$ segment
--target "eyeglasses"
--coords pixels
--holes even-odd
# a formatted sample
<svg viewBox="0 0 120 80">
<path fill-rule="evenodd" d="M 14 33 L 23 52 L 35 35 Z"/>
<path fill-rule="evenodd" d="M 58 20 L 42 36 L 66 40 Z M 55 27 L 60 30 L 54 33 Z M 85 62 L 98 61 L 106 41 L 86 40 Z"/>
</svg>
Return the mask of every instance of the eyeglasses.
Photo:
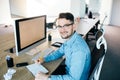
<svg viewBox="0 0 120 80">
<path fill-rule="evenodd" d="M 68 26 L 75 24 L 73 23 L 69 23 L 71 24 L 66 24 L 63 26 L 61 26 L 59 25 L 55 27 L 59 28 L 65 28 L 70 27 Z"/>
</svg>

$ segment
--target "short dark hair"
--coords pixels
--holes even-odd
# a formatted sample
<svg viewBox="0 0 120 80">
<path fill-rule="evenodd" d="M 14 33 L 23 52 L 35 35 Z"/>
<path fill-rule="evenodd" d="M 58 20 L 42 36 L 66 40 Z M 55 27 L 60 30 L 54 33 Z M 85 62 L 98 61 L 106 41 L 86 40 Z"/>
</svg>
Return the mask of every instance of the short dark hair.
<svg viewBox="0 0 120 80">
<path fill-rule="evenodd" d="M 60 13 L 58 19 L 63 18 L 67 19 L 68 20 L 69 20 L 74 23 L 74 17 L 72 13 L 67 12 L 65 13 Z"/>
</svg>

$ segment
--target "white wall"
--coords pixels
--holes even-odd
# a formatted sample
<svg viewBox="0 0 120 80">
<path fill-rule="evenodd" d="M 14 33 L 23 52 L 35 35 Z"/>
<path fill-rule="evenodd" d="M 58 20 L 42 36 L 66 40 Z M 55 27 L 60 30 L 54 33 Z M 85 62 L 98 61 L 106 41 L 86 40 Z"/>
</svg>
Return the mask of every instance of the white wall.
<svg viewBox="0 0 120 80">
<path fill-rule="evenodd" d="M 72 13 L 73 13 L 75 17 L 84 17 L 85 15 L 85 3 L 86 5 L 85 0 L 71 0 L 71 9 L 70 9 Z"/>
<path fill-rule="evenodd" d="M 11 24 L 12 21 L 11 20 L 10 10 L 9 5 L 9 0 L 0 0 L 0 24 Z"/>
<path fill-rule="evenodd" d="M 98 13 L 100 9 L 101 5 L 101 0 L 89 0 L 89 10 L 93 12 L 94 13 Z"/>
<path fill-rule="evenodd" d="M 84 8 L 80 6 L 82 6 L 83 5 L 84 7 L 84 2 L 86 1 L 82 0 L 52 0 L 49 2 L 48 0 L 1 0 L 0 3 L 0 24 L 11 24 L 12 21 L 11 18 L 10 12 L 9 1 L 13 1 L 15 3 L 11 3 L 14 4 L 11 10 L 13 14 L 16 14 L 26 16 L 26 15 L 28 16 L 46 14 L 48 15 L 50 20 L 48 20 L 48 22 L 50 21 L 61 12 L 68 12 L 66 11 L 72 12 L 75 16 L 76 17 L 83 15 L 84 15 L 84 10 Z M 112 1 L 114 0 L 101 0 L 101 7 L 100 12 L 101 16 L 100 16 L 102 20 L 104 17 L 106 13 L 108 17 L 107 16 L 106 24 L 109 24 L 110 22 L 110 18 L 112 21 L 111 15 Z M 26 6 L 26 1 L 28 2 L 27 4 L 29 7 L 29 8 Z M 119 23 L 119 20 L 116 21 Z M 32 6 L 29 5 L 32 4 Z M 112 15 L 114 13 L 113 11 Z M 119 11 L 120 11 L 120 10 L 116 10 Z M 82 9 L 80 8 L 83 8 L 83 9 Z M 82 11 L 83 13 L 81 13 Z M 30 3 L 31 2 L 33 3 Z"/>
<path fill-rule="evenodd" d="M 111 14 L 111 18 L 110 25 L 120 26 L 120 0 L 113 0 L 113 2 Z"/>
<path fill-rule="evenodd" d="M 102 0 L 101 5 L 100 12 L 99 10 L 101 22 L 104 18 L 106 14 L 107 16 L 107 17 L 105 21 L 105 24 L 110 24 L 111 13 L 112 5 L 112 1 L 114 0 L 108 0 L 110 1 L 106 0 Z"/>
<path fill-rule="evenodd" d="M 46 15 L 51 16 L 56 16 L 61 12 L 65 12 L 70 11 L 70 0 L 49 0 L 51 1 L 45 0 L 10 0 L 11 8 L 11 13 L 14 14 L 28 17 L 31 16 L 44 15 L 42 14 Z"/>
<path fill-rule="evenodd" d="M 54 19 L 55 19 L 56 15 L 57 17 L 59 13 L 62 12 L 70 12 L 71 1 L 70 3 L 71 0 L 49 0 L 51 1 L 45 0 L 11 0 L 11 10 L 12 14 L 14 14 L 27 17 L 33 16 L 46 15 L 47 15 L 48 18 L 49 16 L 50 21 Z M 49 23 L 49 20 L 48 21 Z"/>
<path fill-rule="evenodd" d="M 11 13 L 14 14 L 27 17 L 34 16 L 42 15 L 46 15 L 50 18 L 56 18 L 54 17 L 58 16 L 59 13 L 64 12 L 72 12 L 75 17 L 84 17 L 85 15 L 85 0 L 49 0 L 51 1 L 45 0 L 10 0 L 11 8 Z"/>
<path fill-rule="evenodd" d="M 13 14 L 21 16 L 26 16 L 27 14 L 26 15 L 27 10 L 26 12 L 27 9 L 26 4 L 26 0 L 10 0 L 10 4 L 11 14 Z"/>
<path fill-rule="evenodd" d="M 42 14 L 43 15 L 44 14 L 50 16 L 59 16 L 57 15 L 61 12 L 66 12 L 70 11 L 70 0 L 49 0 L 51 1 L 45 0 L 38 0 L 40 1 L 36 0 L 28 0 L 27 3 L 27 12 L 28 16 L 38 15 Z"/>
</svg>

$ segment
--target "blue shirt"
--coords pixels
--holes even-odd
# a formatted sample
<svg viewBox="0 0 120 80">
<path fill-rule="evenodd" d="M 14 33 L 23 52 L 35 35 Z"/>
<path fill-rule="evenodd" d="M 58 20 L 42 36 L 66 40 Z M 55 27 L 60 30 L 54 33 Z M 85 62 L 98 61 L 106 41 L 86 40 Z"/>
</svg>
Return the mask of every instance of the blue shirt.
<svg viewBox="0 0 120 80">
<path fill-rule="evenodd" d="M 85 41 L 80 35 L 75 32 L 70 39 L 63 44 L 60 48 L 51 54 L 47 56 L 44 58 L 45 62 L 47 62 L 58 59 L 59 58 L 60 58 L 65 55 L 65 57 L 66 73 L 65 75 L 51 75 L 51 80 L 87 80 L 88 78 L 90 66 L 91 59 L 90 52 L 89 48 Z"/>
</svg>

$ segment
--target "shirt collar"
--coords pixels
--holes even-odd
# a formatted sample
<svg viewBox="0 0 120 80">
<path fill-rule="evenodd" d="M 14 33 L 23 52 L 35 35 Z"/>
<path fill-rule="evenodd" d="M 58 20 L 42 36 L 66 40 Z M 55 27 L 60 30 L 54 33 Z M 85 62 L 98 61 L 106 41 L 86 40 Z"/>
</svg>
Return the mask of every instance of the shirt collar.
<svg viewBox="0 0 120 80">
<path fill-rule="evenodd" d="M 69 45 L 67 44 L 72 44 L 75 40 L 77 36 L 77 33 L 75 31 L 71 37 L 69 37 L 71 38 L 64 43 L 66 44 Z"/>
</svg>

